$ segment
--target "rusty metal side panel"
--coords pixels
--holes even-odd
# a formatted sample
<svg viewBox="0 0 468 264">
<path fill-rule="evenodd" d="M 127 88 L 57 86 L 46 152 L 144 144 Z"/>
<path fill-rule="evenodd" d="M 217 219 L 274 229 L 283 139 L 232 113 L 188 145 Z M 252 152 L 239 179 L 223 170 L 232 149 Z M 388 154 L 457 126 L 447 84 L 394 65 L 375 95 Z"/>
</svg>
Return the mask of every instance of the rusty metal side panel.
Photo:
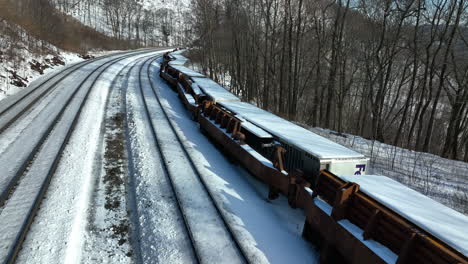
<svg viewBox="0 0 468 264">
<path fill-rule="evenodd" d="M 311 195 L 303 188 L 298 191 L 299 201 L 300 199 L 299 207 L 303 208 L 306 216 L 307 231 L 310 234 L 305 235 L 319 237 L 321 241 L 319 242 L 321 251 L 321 263 L 328 263 L 334 262 L 328 258 L 332 257 L 328 251 L 332 249 L 340 254 L 345 261 L 349 263 L 364 264 L 387 263 L 344 228 L 331 216 L 326 213 L 316 206 Z"/>
<path fill-rule="evenodd" d="M 160 76 L 170 84 L 172 88 L 176 87 L 177 85 L 177 79 L 173 78 L 172 76 L 165 72 L 160 72 Z"/>
<path fill-rule="evenodd" d="M 289 182 L 288 177 L 277 170 L 269 167 L 262 163 L 249 153 L 237 142 L 229 136 L 227 135 L 211 122 L 203 114 L 199 114 L 199 120 L 200 126 L 217 142 L 220 144 L 222 148 L 237 160 L 251 173 L 260 180 L 267 184 L 276 188 L 283 194 L 287 195 Z"/>
<path fill-rule="evenodd" d="M 317 179 L 312 198 L 302 187 L 298 206 L 306 210 L 307 219 L 318 232 L 333 232 L 340 237 L 340 241 L 331 242 L 327 239 L 326 243 L 331 243 L 351 261 L 350 242 L 346 240 L 346 234 L 336 234 L 336 230 L 330 229 L 330 225 L 342 219 L 346 219 L 363 230 L 364 240 L 371 239 L 380 243 L 395 253 L 398 257 L 397 263 L 438 263 L 442 264 L 455 263 L 468 263 L 467 258 L 444 243 L 423 230 L 411 222 L 367 195 L 359 191 L 359 187 L 354 188 L 355 183 L 346 182 L 324 169 Z M 313 202 L 314 196 L 319 196 L 333 208 L 329 219 Z M 326 238 L 328 234 L 322 234 Z"/>
<path fill-rule="evenodd" d="M 184 93 L 185 92 L 181 90 L 182 88 L 177 85 L 177 92 L 179 97 L 187 110 L 194 116 L 197 111 L 197 107 L 190 103 L 187 99 Z"/>
</svg>

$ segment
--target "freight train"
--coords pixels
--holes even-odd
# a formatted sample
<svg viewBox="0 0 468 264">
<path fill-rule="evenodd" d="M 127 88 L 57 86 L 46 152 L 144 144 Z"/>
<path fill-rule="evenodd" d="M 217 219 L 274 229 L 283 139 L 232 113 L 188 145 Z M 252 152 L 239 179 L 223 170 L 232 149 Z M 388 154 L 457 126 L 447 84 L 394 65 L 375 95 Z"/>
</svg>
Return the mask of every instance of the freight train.
<svg viewBox="0 0 468 264">
<path fill-rule="evenodd" d="M 242 101 L 237 97 L 209 78 L 184 66 L 186 59 L 179 54 L 175 53 L 167 56 L 161 68 L 161 76 L 170 83 L 177 91 L 190 111 L 197 117 L 202 105 L 212 105 L 234 116 L 240 120 L 240 127 L 238 133 L 242 134 L 244 142 L 265 158 L 274 163 L 275 148 L 281 147 L 283 151 L 283 164 L 286 171 L 301 170 L 312 180 L 323 168 L 338 174 L 365 174 L 370 160 L 363 155 L 320 136 L 306 129 L 248 103 Z"/>
<path fill-rule="evenodd" d="M 468 239 L 468 221 L 467 217 L 430 199 L 386 177 L 367 175 L 369 160 L 363 155 L 333 142 L 297 125 L 241 100 L 211 79 L 184 66 L 187 60 L 179 51 L 164 54 L 160 67 L 160 77 L 167 81 L 200 127 L 201 131 L 216 142 L 227 155 L 231 156 L 253 175 L 270 187 L 269 199 L 275 199 L 280 194 L 285 195 L 291 207 L 303 209 L 306 217 L 302 236 L 318 245 L 321 251 L 321 263 L 468 263 Z"/>
</svg>

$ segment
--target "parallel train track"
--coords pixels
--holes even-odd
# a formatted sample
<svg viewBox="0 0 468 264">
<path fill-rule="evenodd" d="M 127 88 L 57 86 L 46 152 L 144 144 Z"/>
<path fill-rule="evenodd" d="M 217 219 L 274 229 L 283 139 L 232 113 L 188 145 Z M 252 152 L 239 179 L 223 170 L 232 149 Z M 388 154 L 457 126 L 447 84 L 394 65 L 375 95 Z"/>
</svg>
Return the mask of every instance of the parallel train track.
<svg viewBox="0 0 468 264">
<path fill-rule="evenodd" d="M 78 122 L 82 110 L 93 88 L 104 72 L 112 66 L 130 57 L 151 52 L 149 51 L 139 51 L 123 55 L 106 62 L 92 70 L 80 83 L 70 95 L 65 103 L 44 132 L 40 136 L 27 157 L 21 160 L 21 166 L 15 171 L 9 171 L 9 175 L 2 175 L 6 179 L 0 187 L 0 219 L 1 224 L 0 229 L 1 238 L 0 243 L 0 263 L 13 263 L 16 258 L 31 224 L 56 170 L 64 150 Z M 1 113 L 6 112 L 26 98 L 32 95 L 30 91 Z M 16 119 L 28 110 L 23 110 L 18 114 Z M 25 108 L 30 108 L 35 103 L 28 103 Z M 38 98 L 33 98 L 32 102 L 39 102 Z M 84 84 L 92 80 L 91 84 L 88 86 Z M 72 73 L 68 72 L 61 80 Z M 79 66 L 71 71 L 79 70 Z M 45 81 L 53 79 L 58 74 Z M 64 125 L 58 126 L 59 121 Z M 42 92 L 39 97 L 45 96 Z M 49 87 L 46 91 L 53 88 Z"/>
<path fill-rule="evenodd" d="M 12 99 L 0 105 L 0 134 L 1 134 L 42 98 L 54 90 L 58 85 L 62 81 L 84 67 L 99 60 L 105 59 L 116 55 L 118 54 L 110 54 L 91 60 L 80 62 L 67 68 L 64 70 L 54 74 L 44 80 L 32 89 L 29 90 L 17 96 L 13 96 Z M 57 80 L 53 81 L 56 77 L 60 77 Z M 50 83 L 47 87 L 46 85 Z M 142 51 L 138 51 L 137 53 Z"/>
<path fill-rule="evenodd" d="M 158 152 L 163 162 L 163 167 L 169 182 L 170 182 L 174 197 L 176 198 L 177 206 L 183 218 L 185 227 L 188 233 L 194 253 L 199 263 L 209 263 L 215 261 L 226 261 L 244 263 L 250 262 L 248 255 L 243 249 L 234 232 L 223 214 L 221 209 L 216 202 L 214 197 L 203 178 L 201 173 L 195 165 L 193 160 L 184 145 L 183 141 L 174 126 L 173 122 L 162 104 L 155 86 L 151 80 L 150 67 L 152 63 L 156 59 L 148 59 L 140 65 L 138 81 L 139 85 L 139 90 L 141 94 L 146 116 L 151 129 L 151 134 L 153 138 Z M 157 131 L 156 126 L 161 124 L 153 124 L 153 120 L 148 101 L 148 96 L 152 96 L 157 102 L 156 106 L 164 117 L 164 124 L 168 124 L 176 141 L 172 147 L 177 148 L 182 154 L 182 158 L 185 162 L 179 162 L 186 164 L 188 170 L 195 176 L 195 181 L 201 186 L 199 186 L 207 195 L 209 207 L 213 208 L 216 216 L 211 216 L 219 219 L 220 227 L 227 235 L 231 248 L 224 251 L 210 252 L 216 255 L 214 259 L 207 255 L 206 250 L 200 241 L 200 234 L 197 230 L 196 221 L 203 221 L 203 219 L 193 219 L 193 215 L 187 207 L 193 206 L 187 202 L 181 189 L 177 182 L 181 176 L 175 175 L 173 170 L 171 170 L 171 161 L 164 152 L 165 147 L 161 142 L 161 136 Z M 151 89 L 145 93 L 142 77 L 145 73 Z M 231 259 L 227 256 L 229 251 L 234 252 L 237 258 Z M 145 67 L 147 72 L 143 73 Z M 204 236 L 211 235 L 205 233 Z"/>
</svg>

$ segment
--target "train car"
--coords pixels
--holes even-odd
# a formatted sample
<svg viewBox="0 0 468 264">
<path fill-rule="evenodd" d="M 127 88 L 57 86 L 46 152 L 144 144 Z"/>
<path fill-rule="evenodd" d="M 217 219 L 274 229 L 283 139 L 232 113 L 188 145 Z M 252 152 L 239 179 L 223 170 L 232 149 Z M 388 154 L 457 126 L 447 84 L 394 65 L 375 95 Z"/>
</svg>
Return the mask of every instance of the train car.
<svg viewBox="0 0 468 264">
<path fill-rule="evenodd" d="M 206 78 L 196 78 L 191 78 L 193 85 L 197 85 L 200 89 L 211 101 L 232 113 L 246 122 L 244 133 L 248 134 L 246 138 L 255 138 L 248 143 L 253 144 L 253 148 L 269 159 L 273 151 L 270 144 L 273 140 L 279 143 L 286 149 L 285 158 L 285 166 L 288 171 L 295 169 L 299 169 L 310 175 L 317 175 L 321 169 L 326 169 L 338 174 L 355 174 L 360 175 L 365 174 L 368 166 L 369 159 L 363 155 L 331 141 L 297 125 L 248 103 L 241 102 L 240 99 L 210 79 Z M 269 142 L 265 143 L 266 138 L 272 139 Z"/>
<path fill-rule="evenodd" d="M 350 263 L 468 263 L 467 255 L 468 251 L 468 228 L 468 218 L 464 215 L 433 200 L 385 176 L 368 175 L 364 177 L 353 175 L 335 175 L 324 169 L 319 175 L 317 182 L 313 189 L 304 188 L 299 191 L 298 197 L 299 207 L 304 208 L 306 219 L 303 234 L 305 238 L 321 245 L 321 263 L 342 263 L 344 258 Z"/>
<path fill-rule="evenodd" d="M 172 72 L 171 76 L 176 77 L 184 93 L 191 94 L 197 104 L 201 104 L 205 100 L 210 101 L 238 117 L 242 122 L 241 131 L 245 136 L 245 141 L 266 158 L 271 160 L 275 145 L 281 145 L 286 151 L 284 155 L 284 166 L 287 171 L 298 169 L 304 172 L 312 183 L 321 169 L 326 169 L 338 174 L 348 174 L 365 175 L 367 170 L 369 159 L 363 155 L 329 140 L 297 125 L 251 104 L 244 102 L 216 82 L 181 65 L 185 60 L 179 57 L 172 57 L 173 61 L 169 62 L 167 71 Z"/>
<path fill-rule="evenodd" d="M 326 169 L 338 174 L 353 174 L 360 175 L 365 174 L 368 165 L 369 159 L 363 155 L 316 134 L 295 124 L 266 111 L 252 105 L 248 103 L 235 101 L 223 101 L 218 104 L 255 125 L 271 134 L 286 150 L 285 159 L 285 166 L 288 171 L 295 169 L 299 169 L 305 172 L 309 175 L 317 175 L 321 169 Z"/>
</svg>

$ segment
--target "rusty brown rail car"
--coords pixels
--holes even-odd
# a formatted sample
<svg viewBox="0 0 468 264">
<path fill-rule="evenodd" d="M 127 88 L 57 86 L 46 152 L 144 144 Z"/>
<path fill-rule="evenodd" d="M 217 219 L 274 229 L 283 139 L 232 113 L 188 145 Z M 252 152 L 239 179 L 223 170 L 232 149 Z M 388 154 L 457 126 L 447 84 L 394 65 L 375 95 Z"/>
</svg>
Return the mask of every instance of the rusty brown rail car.
<svg viewBox="0 0 468 264">
<path fill-rule="evenodd" d="M 363 240 L 373 240 L 388 248 L 398 256 L 397 263 L 468 263 L 467 257 L 460 253 L 430 234 L 359 190 L 359 184 L 345 181 L 328 171 L 322 170 L 313 188 L 312 194 L 304 188 L 300 188 L 297 199 L 298 206 L 305 209 L 306 221 L 303 233 L 304 237 L 321 245 L 321 258 L 325 263 L 329 259 L 333 259 L 333 255 L 338 252 L 341 257 L 352 263 L 386 263 L 382 258 L 378 256 L 362 243 Z M 362 240 L 353 235 L 337 222 L 341 220 L 347 220 L 363 230 Z M 320 208 L 315 202 L 318 197 L 332 208 L 329 212 Z"/>
<path fill-rule="evenodd" d="M 375 241 L 389 250 L 398 257 L 396 263 L 457 263 L 468 264 L 467 257 L 397 213 L 361 191 L 358 184 L 346 181 L 326 170 L 322 170 L 318 176 L 305 175 L 301 170 L 293 169 L 286 171 L 283 163 L 285 150 L 280 146 L 273 146 L 272 158 L 266 159 L 252 147 L 259 139 L 242 128 L 242 121 L 237 116 L 193 90 L 190 78 L 169 65 L 171 58 L 167 53 L 161 67 L 160 76 L 167 81 L 178 94 L 182 102 L 195 118 L 204 133 L 218 143 L 224 153 L 234 158 L 255 177 L 269 186 L 269 199 L 274 199 L 280 194 L 286 196 L 291 207 L 303 209 L 306 216 L 303 232 L 303 237 L 318 246 L 321 252 L 320 263 L 387 263 L 384 257 L 367 245 L 365 241 Z M 340 224 L 342 220 L 346 220 L 363 231 L 361 239 Z M 326 209 L 317 205 L 317 199 Z M 309 183 L 308 179 L 316 179 Z"/>
</svg>

